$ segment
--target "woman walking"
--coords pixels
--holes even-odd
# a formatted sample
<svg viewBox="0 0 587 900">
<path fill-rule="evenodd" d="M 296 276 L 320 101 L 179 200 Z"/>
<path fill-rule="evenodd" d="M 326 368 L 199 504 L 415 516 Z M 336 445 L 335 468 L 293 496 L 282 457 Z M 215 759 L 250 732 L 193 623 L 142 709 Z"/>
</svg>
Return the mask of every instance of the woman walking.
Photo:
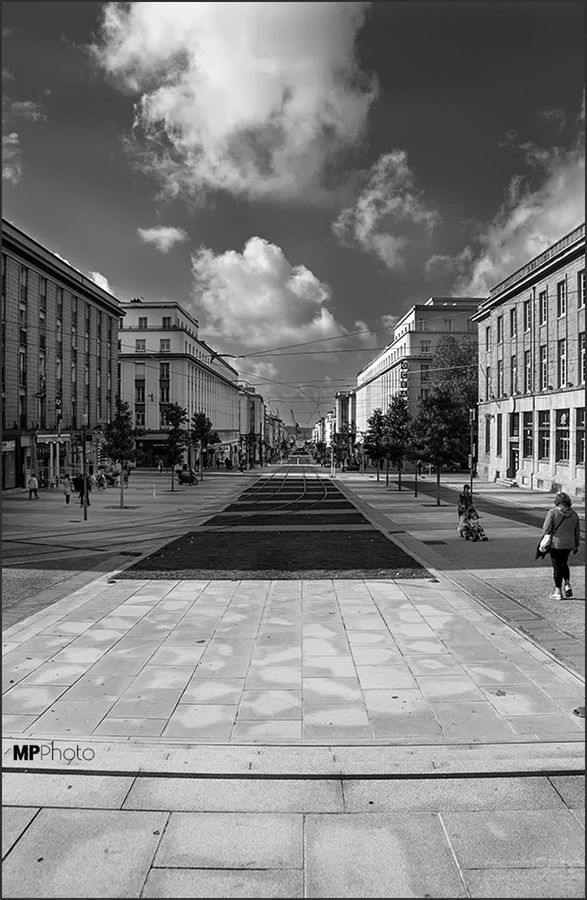
<svg viewBox="0 0 587 900">
<path fill-rule="evenodd" d="M 563 591 L 565 597 L 572 597 L 573 593 L 570 581 L 570 575 L 568 560 L 571 549 L 576 555 L 580 544 L 580 529 L 579 518 L 576 512 L 571 508 L 572 502 L 568 494 L 559 491 L 555 496 L 553 509 L 548 512 L 542 527 L 544 535 L 551 535 L 551 542 L 549 551 L 553 568 L 554 591 L 548 598 L 556 601 L 562 599 Z"/>
<path fill-rule="evenodd" d="M 66 505 L 69 505 L 72 491 L 72 487 L 71 480 L 69 474 L 66 474 L 63 479 L 63 492 L 65 497 L 65 501 Z"/>
</svg>

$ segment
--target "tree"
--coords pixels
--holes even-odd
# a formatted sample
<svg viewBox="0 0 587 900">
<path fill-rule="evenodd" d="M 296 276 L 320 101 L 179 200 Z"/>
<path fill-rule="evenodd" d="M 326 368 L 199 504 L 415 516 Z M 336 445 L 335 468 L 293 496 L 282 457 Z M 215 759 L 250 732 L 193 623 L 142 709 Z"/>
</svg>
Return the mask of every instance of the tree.
<svg viewBox="0 0 587 900">
<path fill-rule="evenodd" d="M 396 394 L 391 400 L 384 417 L 384 437 L 387 454 L 398 470 L 398 490 L 401 490 L 401 473 L 403 461 L 408 455 L 411 439 L 411 431 L 410 427 L 411 419 L 408 408 L 408 402 L 406 398 Z"/>
<path fill-rule="evenodd" d="M 440 474 L 442 466 L 452 462 L 460 457 L 467 440 L 467 423 L 463 420 L 461 407 L 448 389 L 434 388 L 428 396 L 421 401 L 419 412 L 412 425 L 412 454 L 417 458 L 435 467 L 437 476 L 437 506 L 440 506 Z"/>
<path fill-rule="evenodd" d="M 476 406 L 478 398 L 478 347 L 476 342 L 470 338 L 465 337 L 458 339 L 447 333 L 439 339 L 432 362 L 431 387 L 449 391 L 455 401 L 467 410 Z"/>
<path fill-rule="evenodd" d="M 364 440 L 364 449 L 370 457 L 376 460 L 377 468 L 377 480 L 379 480 L 379 461 L 386 455 L 384 417 L 381 408 L 376 408 L 367 421 L 368 426 Z"/>
<path fill-rule="evenodd" d="M 128 403 L 116 398 L 116 412 L 113 420 L 104 426 L 104 434 L 105 440 L 102 447 L 104 454 L 120 466 L 120 509 L 124 508 L 124 469 L 127 464 L 136 460 L 137 455 L 136 444 L 136 439 L 142 432 L 134 428 L 132 412 Z"/>
<path fill-rule="evenodd" d="M 169 430 L 163 453 L 166 465 L 170 467 L 171 471 L 171 491 L 174 491 L 174 484 L 175 466 L 183 460 L 183 452 L 187 442 L 187 435 L 186 431 L 183 427 L 187 421 L 188 417 L 187 410 L 176 403 L 172 403 L 167 406 L 166 411 L 166 420 Z"/>
<path fill-rule="evenodd" d="M 199 450 L 200 470 L 200 477 L 203 478 L 203 457 L 207 449 L 210 444 L 220 443 L 220 439 L 216 431 L 213 431 L 213 423 L 202 410 L 192 416 L 191 425 L 189 436 L 190 441 L 195 444 Z"/>
</svg>

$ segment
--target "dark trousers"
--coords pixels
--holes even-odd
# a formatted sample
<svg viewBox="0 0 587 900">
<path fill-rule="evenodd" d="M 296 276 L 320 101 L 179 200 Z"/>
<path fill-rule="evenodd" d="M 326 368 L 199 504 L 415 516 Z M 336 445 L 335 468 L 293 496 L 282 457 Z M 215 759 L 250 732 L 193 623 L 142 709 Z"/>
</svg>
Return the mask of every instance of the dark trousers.
<svg viewBox="0 0 587 900">
<path fill-rule="evenodd" d="M 29 495 L 28 499 L 31 500 L 34 493 L 35 499 L 38 499 L 38 493 L 36 488 L 30 488 L 29 491 Z"/>
<path fill-rule="evenodd" d="M 68 505 L 70 501 L 70 495 L 66 493 L 65 498 L 66 505 Z"/>
<path fill-rule="evenodd" d="M 568 563 L 568 559 L 571 549 L 550 549 L 551 562 L 553 567 L 553 575 L 555 587 L 561 588 L 563 580 L 570 581 L 570 573 Z"/>
</svg>

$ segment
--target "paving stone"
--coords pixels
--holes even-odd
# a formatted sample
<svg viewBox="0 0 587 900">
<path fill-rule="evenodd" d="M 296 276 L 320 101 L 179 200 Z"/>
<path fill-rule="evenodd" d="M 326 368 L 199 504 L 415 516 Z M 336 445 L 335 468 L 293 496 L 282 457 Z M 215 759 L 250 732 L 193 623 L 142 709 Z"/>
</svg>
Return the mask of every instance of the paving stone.
<svg viewBox="0 0 587 900">
<path fill-rule="evenodd" d="M 119 809 L 133 782 L 133 777 L 122 777 L 89 775 L 9 772 L 2 775 L 3 803 L 10 806 L 69 807 L 105 809 Z M 53 759 L 60 763 L 58 748 L 53 748 Z"/>
<path fill-rule="evenodd" d="M 42 809 L 4 862 L 3 879 L 3 892 L 6 897 L 88 897 L 139 897 L 166 822 L 168 813 L 154 812 L 114 811 L 79 809 L 74 810 Z"/>
<path fill-rule="evenodd" d="M 6 798 L 3 798 L 4 803 L 2 809 L 2 858 L 6 855 L 20 837 L 39 810 L 35 807 L 15 806 L 11 806 L 6 802 Z"/>
<path fill-rule="evenodd" d="M 585 868 L 551 868 L 520 868 L 472 870 L 464 869 L 463 876 L 471 898 L 521 897 L 534 898 L 583 898 L 585 894 Z"/>
<path fill-rule="evenodd" d="M 67 686 L 72 685 L 82 676 L 88 671 L 88 664 L 70 663 L 60 663 L 50 662 L 42 665 L 20 682 L 19 686 L 38 685 L 63 685 Z"/>
<path fill-rule="evenodd" d="M 207 812 L 301 813 L 316 812 L 343 812 L 342 788 L 340 780 L 333 780 L 222 778 L 190 779 L 138 777 L 135 781 L 124 804 L 124 809 L 142 809 Z"/>
<path fill-rule="evenodd" d="M 372 781 L 343 779 L 345 812 L 388 812 L 399 810 L 434 811 L 512 809 L 549 809 L 564 808 L 563 802 L 546 777 L 455 778 L 439 780 L 431 778 L 427 779 L 401 780 L 397 779 Z"/>
<path fill-rule="evenodd" d="M 3 698 L 3 712 L 10 714 L 39 715 L 49 708 L 66 689 L 65 685 L 23 685 L 19 684 L 12 688 Z"/>
<path fill-rule="evenodd" d="M 204 741 L 211 740 L 228 742 L 237 713 L 237 705 L 200 704 L 179 704 L 173 712 L 163 733 L 162 737 L 182 737 Z"/>
<path fill-rule="evenodd" d="M 113 718 L 107 715 L 92 732 L 93 735 L 104 736 L 139 737 L 160 737 L 163 731 L 168 722 L 168 718 Z"/>
<path fill-rule="evenodd" d="M 262 691 L 244 690 L 238 710 L 238 720 L 245 719 L 259 720 L 276 718 L 281 720 L 292 719 L 301 719 L 302 711 L 301 692 L 297 691 L 271 690 Z"/>
<path fill-rule="evenodd" d="M 484 694 L 496 709 L 504 716 L 552 714 L 560 713 L 560 709 L 540 688 L 532 684 L 505 684 L 497 688 L 482 688 Z"/>
<path fill-rule="evenodd" d="M 584 833 L 571 812 L 566 809 L 552 809 L 546 817 L 541 810 L 524 810 L 524 816 L 517 811 L 442 812 L 442 819 L 460 867 L 470 869 L 501 868 L 580 867 L 584 865 Z"/>
<path fill-rule="evenodd" d="M 89 735 L 112 707 L 112 701 L 95 701 L 89 702 L 60 700 L 37 719 L 30 729 L 31 733 L 38 734 L 55 734 Z"/>
<path fill-rule="evenodd" d="M 306 868 L 306 896 L 315 898 L 350 897 L 467 897 L 466 892 L 438 817 L 431 813 L 400 813 L 393 814 L 307 815 L 305 821 Z"/>
<path fill-rule="evenodd" d="M 450 702 L 442 701 L 434 703 L 434 714 L 441 726 L 446 737 L 475 741 L 481 740 L 493 742 L 500 740 L 511 740 L 514 733 L 507 723 L 488 702 L 472 702 L 468 701 Z"/>
<path fill-rule="evenodd" d="M 459 701 L 463 700 L 472 701 L 484 701 L 484 695 L 476 684 L 465 674 L 461 675 L 446 675 L 439 673 L 434 676 L 417 676 L 416 680 L 420 689 L 429 702 L 445 700 Z"/>
<path fill-rule="evenodd" d="M 155 866 L 162 867 L 270 869 L 301 868 L 303 864 L 303 816 L 293 814 L 233 813 L 179 813 L 172 813 L 154 861 Z"/>
<path fill-rule="evenodd" d="M 585 808 L 585 775 L 557 775 L 555 776 L 550 776 L 549 780 L 560 795 L 567 806 L 571 808 L 581 809 Z"/>
<path fill-rule="evenodd" d="M 151 869 L 141 896 L 147 898 L 173 897 L 178 898 L 303 898 L 303 873 L 299 870 L 277 870 L 255 871 L 239 870 Z"/>
<path fill-rule="evenodd" d="M 36 720 L 37 715 L 29 715 L 7 714 L 2 716 L 2 726 L 3 734 L 20 733 L 27 731 L 28 727 Z"/>
<path fill-rule="evenodd" d="M 138 717 L 153 718 L 169 718 L 176 706 L 182 693 L 182 689 L 151 689 L 135 688 L 132 683 L 119 700 L 109 711 L 109 717 L 134 718 Z"/>
<path fill-rule="evenodd" d="M 206 703 L 234 705 L 239 703 L 244 686 L 244 679 L 212 678 L 196 674 L 188 684 L 180 699 L 180 703 L 190 703 L 196 705 Z"/>
</svg>

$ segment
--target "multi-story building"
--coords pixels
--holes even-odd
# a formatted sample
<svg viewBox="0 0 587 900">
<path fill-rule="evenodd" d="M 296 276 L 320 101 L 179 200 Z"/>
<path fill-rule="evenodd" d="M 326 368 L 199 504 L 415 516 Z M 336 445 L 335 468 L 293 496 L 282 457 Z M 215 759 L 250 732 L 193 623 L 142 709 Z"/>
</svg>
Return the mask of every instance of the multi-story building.
<svg viewBox="0 0 587 900">
<path fill-rule="evenodd" d="M 82 440 L 85 444 L 88 469 L 98 464 L 102 427 L 110 420 L 117 391 L 117 326 L 121 311 L 119 301 L 71 265 L 3 218 L 2 254 L 2 488 L 24 486 L 30 471 L 36 470 L 41 485 L 46 484 L 65 470 L 73 472 L 82 465 Z"/>
<path fill-rule="evenodd" d="M 419 401 L 426 396 L 429 390 L 430 370 L 435 349 L 441 337 L 449 333 L 456 338 L 467 338 L 477 341 L 477 330 L 470 318 L 482 302 L 483 298 L 443 297 L 431 297 L 424 303 L 413 306 L 399 321 L 394 329 L 392 342 L 362 369 L 357 376 L 356 399 L 356 424 L 358 433 L 363 434 L 368 430 L 368 419 L 376 408 L 380 408 L 385 412 L 392 397 L 398 394 L 407 398 L 410 415 L 415 416 L 418 410 Z"/>
<path fill-rule="evenodd" d="M 585 228 L 583 223 L 493 288 L 474 318 L 478 325 L 480 381 L 478 468 L 480 477 L 492 480 L 509 479 L 529 488 L 557 491 L 562 489 L 577 496 L 584 496 L 585 451 Z"/>
<path fill-rule="evenodd" d="M 266 408 L 262 396 L 256 392 L 255 388 L 246 382 L 239 382 L 239 441 L 238 458 L 249 468 L 256 464 L 262 465 L 266 461 L 265 444 L 265 432 Z"/>
<path fill-rule="evenodd" d="M 278 413 L 272 410 L 267 410 L 265 416 L 265 458 L 268 462 L 279 461 L 282 454 L 282 444 L 286 437 L 285 426 Z"/>
<path fill-rule="evenodd" d="M 355 391 L 338 391 L 335 396 L 335 414 L 336 418 L 335 423 L 336 432 L 339 433 L 346 427 L 355 427 L 356 421 L 356 396 Z"/>
<path fill-rule="evenodd" d="M 208 464 L 214 455 L 236 461 L 240 430 L 240 389 L 237 383 L 238 373 L 229 363 L 198 337 L 198 322 L 178 302 L 147 302 L 136 300 L 121 304 L 126 317 L 120 320 L 119 336 L 120 397 L 133 409 L 135 426 L 145 431 L 137 443 L 143 454 L 141 465 L 152 466 L 163 456 L 167 433 L 167 411 L 169 404 L 177 403 L 188 411 L 188 423 L 194 414 L 202 411 L 207 415 L 222 443 L 210 446 Z"/>
</svg>

